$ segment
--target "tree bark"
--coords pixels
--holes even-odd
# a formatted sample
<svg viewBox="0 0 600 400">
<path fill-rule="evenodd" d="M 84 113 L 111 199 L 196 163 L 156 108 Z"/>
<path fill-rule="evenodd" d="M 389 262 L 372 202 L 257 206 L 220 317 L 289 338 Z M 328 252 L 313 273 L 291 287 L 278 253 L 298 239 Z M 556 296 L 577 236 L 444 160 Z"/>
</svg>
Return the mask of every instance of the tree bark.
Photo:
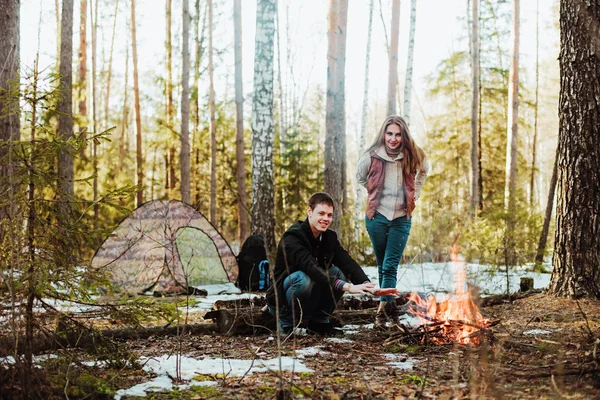
<svg viewBox="0 0 600 400">
<path fill-rule="evenodd" d="M 409 42 L 407 60 L 407 65 L 404 92 L 404 96 L 403 117 L 407 124 L 410 124 L 411 107 L 412 80 L 414 56 L 414 48 L 416 25 L 416 0 L 411 0 L 410 30 L 409 31 Z"/>
<path fill-rule="evenodd" d="M 73 135 L 72 94 L 72 67 L 73 45 L 73 0 L 63 0 L 61 16 L 61 45 L 59 70 L 60 78 L 60 85 L 62 97 L 58 104 L 57 109 L 59 113 L 58 120 L 57 135 L 62 140 L 69 140 Z M 73 159 L 69 151 L 65 148 L 59 152 L 58 169 L 58 202 L 59 214 L 63 221 L 68 220 L 70 213 L 70 198 L 74 193 L 74 182 Z"/>
<path fill-rule="evenodd" d="M 480 100 L 479 96 L 480 88 L 480 64 L 479 19 L 479 0 L 473 0 L 472 7 L 472 30 L 471 34 L 472 52 L 472 87 L 471 122 L 471 212 L 475 216 L 480 203 L 479 200 L 480 196 L 479 192 L 480 186 L 480 163 L 479 126 L 479 114 Z"/>
<path fill-rule="evenodd" d="M 189 73 L 190 63 L 189 40 L 189 22 L 190 18 L 189 11 L 189 0 L 183 0 L 182 9 L 183 27 L 182 64 L 182 84 L 181 107 L 181 151 L 180 166 L 181 182 L 180 186 L 181 194 L 181 198 L 184 203 L 191 204 L 190 169 L 190 154 L 189 131 Z"/>
<path fill-rule="evenodd" d="M 87 117 L 87 65 L 86 67 L 87 59 L 87 0 L 80 0 L 80 33 L 79 56 L 79 97 L 78 95 L 79 102 L 78 107 L 80 116 L 85 121 Z"/>
<path fill-rule="evenodd" d="M 256 31 L 254 69 L 254 89 L 252 113 L 252 201 L 251 232 L 264 236 L 267 253 L 272 265 L 274 260 L 272 256 L 275 248 L 274 226 L 275 228 L 274 207 L 273 161 L 273 148 L 274 136 L 273 125 L 274 45 L 275 28 L 274 23 L 276 8 L 275 0 L 258 0 L 256 16 Z"/>
<path fill-rule="evenodd" d="M 234 0 L 234 39 L 235 73 L 235 91 L 236 113 L 236 159 L 237 163 L 236 168 L 237 195 L 238 207 L 238 235 L 240 247 L 248 235 L 248 218 L 246 192 L 246 181 L 243 127 L 243 91 L 242 68 L 242 39 L 241 0 Z"/>
<path fill-rule="evenodd" d="M 328 51 L 328 80 L 326 114 L 325 162 L 324 177 L 324 183 L 325 191 L 331 195 L 335 202 L 334 216 L 331 228 L 339 233 L 341 224 L 341 216 L 346 202 L 345 141 L 345 59 L 348 0 L 331 0 L 329 12 Z"/>
<path fill-rule="evenodd" d="M 139 207 L 144 202 L 143 189 L 143 185 L 144 181 L 143 176 L 142 140 L 142 132 L 140 108 L 138 69 L 137 43 L 136 36 L 135 7 L 135 0 L 131 0 L 131 28 L 132 42 L 133 64 L 134 88 L 136 119 L 136 156 L 137 182 L 138 190 L 136 200 L 136 207 Z"/>
<path fill-rule="evenodd" d="M 561 82 L 559 100 L 559 130 L 557 160 L 557 223 L 554 248 L 553 269 L 549 293 L 559 296 L 600 298 L 600 192 L 600 106 L 598 100 L 600 89 L 600 60 L 597 45 L 600 28 L 600 4 L 596 1 L 589 2 L 561 0 L 560 5 L 561 48 L 559 58 Z"/>
<path fill-rule="evenodd" d="M 10 178 L 13 172 L 13 168 L 9 153 L 12 148 L 12 141 L 20 141 L 20 128 L 19 83 L 20 41 L 20 8 L 19 1 L 9 0 L 0 0 L 0 48 L 0 86 L 0 141 L 9 142 L 7 147 L 0 147 L 0 196 L 11 197 L 10 192 L 14 190 Z M 10 217 L 11 213 L 10 207 L 0 207 L 0 221 Z M 0 233 L 4 238 L 4 232 L 0 229 Z"/>
<path fill-rule="evenodd" d="M 359 140 L 358 157 L 362 154 L 364 148 L 365 140 L 368 111 L 369 76 L 370 54 L 371 42 L 372 24 L 374 4 L 374 0 L 370 0 L 369 11 L 369 20 L 367 36 L 367 44 L 365 60 L 365 66 L 364 87 L 362 111 L 361 126 L 360 136 Z M 362 206 L 361 195 L 362 189 L 360 185 L 357 185 L 354 228 L 354 239 L 358 244 L 359 236 L 359 224 L 362 220 L 361 216 Z"/>
<path fill-rule="evenodd" d="M 209 29 L 208 33 L 209 39 L 209 63 L 208 67 L 209 73 L 209 104 L 210 124 L 209 128 L 211 141 L 211 166 L 210 171 L 211 175 L 210 186 L 210 221 L 213 225 L 216 224 L 216 137 L 215 104 L 214 81 L 213 45 L 213 4 L 212 0 L 208 0 L 208 7 Z"/>
<path fill-rule="evenodd" d="M 519 102 L 518 95 L 519 75 L 518 71 L 519 65 L 520 0 L 513 0 L 513 29 L 512 33 L 513 43 L 510 71 L 510 81 L 508 107 L 508 126 L 506 158 L 505 197 L 505 207 L 507 212 L 506 253 L 506 259 L 507 265 L 514 265 L 516 261 L 514 249 L 514 230 L 516 214 L 516 192 L 518 145 L 518 112 Z"/>
<path fill-rule="evenodd" d="M 396 94 L 398 78 L 398 57 L 399 35 L 400 7 L 400 0 L 393 0 L 392 5 L 391 34 L 389 54 L 388 86 L 387 107 L 387 115 L 395 115 L 397 110 L 396 105 Z"/>
</svg>

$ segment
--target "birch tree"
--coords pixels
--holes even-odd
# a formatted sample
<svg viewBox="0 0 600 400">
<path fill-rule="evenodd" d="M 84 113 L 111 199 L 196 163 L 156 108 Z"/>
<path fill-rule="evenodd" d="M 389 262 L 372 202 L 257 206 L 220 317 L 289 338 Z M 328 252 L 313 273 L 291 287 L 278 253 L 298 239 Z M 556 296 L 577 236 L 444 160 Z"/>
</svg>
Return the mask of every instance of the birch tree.
<svg viewBox="0 0 600 400">
<path fill-rule="evenodd" d="M 246 192 L 246 181 L 243 127 L 243 91 L 242 68 L 242 41 L 241 0 L 234 0 L 234 46 L 235 68 L 235 92 L 236 114 L 236 159 L 237 163 L 236 168 L 237 195 L 238 207 L 238 235 L 240 246 L 248 235 L 248 218 Z"/>
<path fill-rule="evenodd" d="M 63 0 L 61 16 L 61 40 L 59 69 L 60 79 L 60 86 L 62 97 L 59 102 L 57 109 L 59 113 L 58 120 L 57 135 L 62 140 L 69 140 L 73 135 L 72 92 L 72 66 L 73 44 L 73 0 Z M 58 201 L 59 213 L 64 220 L 68 219 L 70 204 L 68 199 L 74 195 L 74 182 L 73 159 L 71 153 L 66 149 L 62 149 L 59 154 L 58 165 Z"/>
<path fill-rule="evenodd" d="M 407 64 L 405 81 L 404 92 L 403 118 L 410 126 L 411 104 L 412 83 L 414 54 L 416 23 L 416 0 L 411 0 L 410 28 L 409 33 L 409 39 L 407 59 Z"/>
<path fill-rule="evenodd" d="M 479 112 L 480 100 L 479 96 L 480 90 L 480 64 L 479 60 L 480 54 L 479 25 L 479 0 L 473 0 L 472 5 L 472 14 L 471 45 L 472 91 L 471 114 L 471 200 L 470 205 L 472 214 L 475 214 L 477 209 L 480 208 L 480 195 L 479 191 L 481 179 L 479 165 L 480 160 L 479 147 Z"/>
<path fill-rule="evenodd" d="M 212 0 L 208 0 L 208 37 L 209 39 L 208 43 L 209 63 L 208 67 L 209 77 L 209 104 L 210 124 L 209 128 L 210 132 L 211 148 L 210 187 L 210 220 L 214 225 L 216 222 L 216 137 L 215 104 L 214 81 L 213 45 L 213 4 Z"/>
<path fill-rule="evenodd" d="M 12 167 L 9 156 L 12 147 L 11 143 L 20 139 L 20 124 L 19 91 L 20 33 L 20 12 L 19 1 L 11 0 L 0 0 L 0 48 L 0 96 L 0 142 L 8 143 L 8 146 L 0 146 L 0 195 L 4 198 L 12 198 L 11 192 L 14 188 L 11 183 Z M 0 223 L 10 216 L 10 207 L 0 207 Z M 0 231 L 0 236 L 5 237 L 4 232 Z"/>
<path fill-rule="evenodd" d="M 181 184 L 180 188 L 182 201 L 188 204 L 192 203 L 191 202 L 190 173 L 190 155 L 189 132 L 189 73 L 190 63 L 189 40 L 189 22 L 190 18 L 189 11 L 189 0 L 183 0 L 182 7 L 183 38 L 182 51 L 182 84 L 181 107 L 181 155 L 180 164 Z"/>
<path fill-rule="evenodd" d="M 142 145 L 142 132 L 140 108 L 139 83 L 138 74 L 138 63 L 137 46 L 136 33 L 135 10 L 135 0 L 131 0 L 131 25 L 132 45 L 133 67 L 134 89 L 136 120 L 136 160 L 137 180 L 138 190 L 136 198 L 136 208 L 144 202 L 143 189 L 143 168 Z"/>
<path fill-rule="evenodd" d="M 557 214 L 552 276 L 549 288 L 549 294 L 574 298 L 585 297 L 600 299 L 600 219 L 598 215 L 600 208 L 600 109 L 598 103 L 598 94 L 600 90 L 600 39 L 600 5 L 596 2 L 560 0 L 560 18 L 561 40 L 559 60 L 560 69 L 559 124 L 557 159 Z"/>
<path fill-rule="evenodd" d="M 392 4 L 391 33 L 390 46 L 388 55 L 389 59 L 387 103 L 387 115 L 396 115 L 396 99 L 398 76 L 398 57 L 399 35 L 400 7 L 400 0 L 393 0 Z"/>
<path fill-rule="evenodd" d="M 366 128 L 368 112 L 369 77 L 370 54 L 371 44 L 372 22 L 373 18 L 374 0 L 370 0 L 369 11 L 369 19 L 367 35 L 367 43 L 365 61 L 365 67 L 364 86 L 362 112 L 361 123 L 361 128 L 359 140 L 358 155 L 359 159 L 363 151 L 365 142 Z M 355 210 L 354 239 L 357 243 L 359 239 L 359 222 L 362 221 L 361 214 L 362 209 L 361 194 L 362 190 L 360 185 L 357 185 Z"/>
<path fill-rule="evenodd" d="M 274 213 L 273 156 L 273 149 L 274 135 L 273 124 L 274 49 L 275 19 L 276 5 L 275 0 L 258 0 L 256 15 L 256 30 L 254 68 L 254 89 L 252 113 L 252 199 L 251 232 L 264 236 L 267 253 L 270 257 L 275 249 L 274 227 L 275 223 Z"/>
</svg>

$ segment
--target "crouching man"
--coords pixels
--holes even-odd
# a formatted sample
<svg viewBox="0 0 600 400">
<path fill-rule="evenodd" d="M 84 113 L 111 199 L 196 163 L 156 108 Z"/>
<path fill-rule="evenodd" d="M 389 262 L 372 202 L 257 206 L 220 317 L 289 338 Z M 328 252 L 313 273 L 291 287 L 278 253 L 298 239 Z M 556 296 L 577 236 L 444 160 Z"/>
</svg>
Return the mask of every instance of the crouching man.
<svg viewBox="0 0 600 400">
<path fill-rule="evenodd" d="M 274 272 L 275 281 L 266 294 L 270 312 L 275 316 L 276 304 L 276 290 L 278 299 L 280 326 L 283 333 L 288 334 L 301 323 L 307 324 L 309 330 L 319 334 L 338 334 L 342 332 L 331 324 L 330 317 L 344 292 L 359 294 L 375 292 L 375 288 L 359 265 L 340 244 L 336 233 L 328 228 L 332 222 L 334 209 L 334 202 L 330 195 L 323 192 L 313 194 L 308 200 L 307 217 L 304 221 L 298 221 L 288 228 L 280 240 L 276 257 Z"/>
</svg>

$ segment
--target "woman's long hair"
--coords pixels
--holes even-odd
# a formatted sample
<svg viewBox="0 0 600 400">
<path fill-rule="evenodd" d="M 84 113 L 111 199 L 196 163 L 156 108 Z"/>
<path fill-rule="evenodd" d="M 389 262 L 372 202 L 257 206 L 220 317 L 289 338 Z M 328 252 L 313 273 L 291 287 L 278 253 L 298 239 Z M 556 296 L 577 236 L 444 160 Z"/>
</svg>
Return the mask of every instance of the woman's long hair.
<svg viewBox="0 0 600 400">
<path fill-rule="evenodd" d="M 410 174 L 416 174 L 419 169 L 421 168 L 425 158 L 425 154 L 421 148 L 415 143 L 410 133 L 408 125 L 403 118 L 397 115 L 391 115 L 386 118 L 381 127 L 373 143 L 365 152 L 368 154 L 385 144 L 385 135 L 389 125 L 394 124 L 400 127 L 402 141 L 400 150 L 403 154 L 403 168 Z"/>
</svg>

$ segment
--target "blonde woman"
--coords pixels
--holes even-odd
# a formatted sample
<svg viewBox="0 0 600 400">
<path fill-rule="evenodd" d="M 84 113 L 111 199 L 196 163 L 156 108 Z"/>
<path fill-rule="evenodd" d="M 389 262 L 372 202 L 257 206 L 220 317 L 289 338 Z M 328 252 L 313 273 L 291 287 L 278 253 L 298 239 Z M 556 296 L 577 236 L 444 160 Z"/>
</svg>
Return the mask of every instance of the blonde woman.
<svg viewBox="0 0 600 400">
<path fill-rule="evenodd" d="M 357 170 L 357 182 L 366 188 L 368 195 L 366 211 L 366 227 L 372 243 L 377 262 L 379 282 L 381 288 L 396 288 L 398 266 L 402 257 L 411 229 L 411 215 L 414 209 L 429 170 L 429 166 L 422 149 L 416 145 L 411 135 L 407 123 L 399 116 L 393 115 L 386 118 L 374 142 L 359 159 Z M 398 323 L 399 313 L 391 296 L 381 296 L 374 324 L 375 329 L 384 329 L 388 321 L 394 324 Z"/>
</svg>

